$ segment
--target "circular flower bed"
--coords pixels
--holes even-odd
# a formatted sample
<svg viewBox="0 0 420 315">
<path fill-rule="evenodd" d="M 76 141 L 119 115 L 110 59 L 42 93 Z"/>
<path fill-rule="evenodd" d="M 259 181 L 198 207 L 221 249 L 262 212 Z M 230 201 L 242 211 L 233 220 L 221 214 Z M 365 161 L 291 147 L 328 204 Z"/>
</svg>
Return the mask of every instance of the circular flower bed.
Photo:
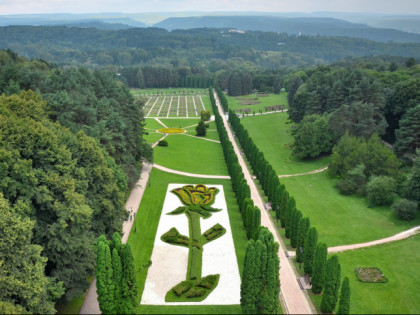
<svg viewBox="0 0 420 315">
<path fill-rule="evenodd" d="M 161 128 L 163 129 L 159 129 L 158 132 L 163 133 L 170 133 L 172 134 L 183 133 L 187 132 L 183 129 L 179 128 Z"/>
</svg>

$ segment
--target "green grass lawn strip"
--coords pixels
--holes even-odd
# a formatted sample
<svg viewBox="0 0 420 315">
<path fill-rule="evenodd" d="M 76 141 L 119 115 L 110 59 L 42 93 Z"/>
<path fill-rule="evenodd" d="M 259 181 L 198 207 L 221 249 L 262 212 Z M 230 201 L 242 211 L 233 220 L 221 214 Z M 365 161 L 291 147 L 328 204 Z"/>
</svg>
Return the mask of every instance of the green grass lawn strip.
<svg viewBox="0 0 420 315">
<path fill-rule="evenodd" d="M 311 171 L 326 166 L 329 162 L 329 157 L 322 157 L 314 160 L 304 161 L 297 159 L 292 156 L 292 151 L 289 147 L 293 142 L 293 137 L 291 133 L 292 129 L 293 123 L 285 124 L 288 119 L 288 113 L 281 113 L 266 115 L 245 117 L 241 119 L 241 122 L 247 130 L 254 142 L 263 153 L 268 162 L 270 163 L 279 175 L 286 174 L 296 174 Z"/>
<path fill-rule="evenodd" d="M 153 250 L 154 241 L 165 196 L 168 183 L 181 183 L 190 184 L 194 183 L 217 184 L 223 185 L 233 237 L 236 254 L 240 273 L 242 274 L 247 238 L 243 227 L 241 214 L 236 203 L 236 198 L 231 186 L 230 180 L 203 179 L 186 177 L 174 174 L 169 174 L 153 168 L 149 181 L 151 185 L 147 186 L 137 215 L 134 223 L 138 232 L 131 231 L 128 241 L 132 247 L 136 269 L 137 282 L 139 290 L 138 298 L 140 302 L 148 270 L 140 268 L 149 261 Z M 231 314 L 240 313 L 241 309 L 239 305 L 215 306 L 155 306 L 141 305 L 135 310 L 139 314 L 153 313 L 192 314 Z"/>
<path fill-rule="evenodd" d="M 146 124 L 145 127 L 147 132 L 148 130 L 157 130 L 165 127 L 162 125 L 153 118 L 146 118 L 145 120 Z"/>
<path fill-rule="evenodd" d="M 183 128 L 191 126 L 195 124 L 198 124 L 200 120 L 200 117 L 196 117 L 195 119 L 176 118 L 171 119 L 159 118 L 167 127 L 179 128 Z M 194 128 L 196 127 L 192 127 L 189 129 Z"/>
<path fill-rule="evenodd" d="M 160 133 L 149 131 L 147 132 L 149 133 L 148 135 L 144 135 L 144 139 L 148 142 L 147 143 L 153 144 L 154 143 L 163 137 L 164 135 Z"/>
<path fill-rule="evenodd" d="M 327 172 L 322 173 L 279 179 L 285 185 L 288 193 L 296 199 L 297 209 L 302 210 L 303 216 L 309 216 L 311 226 L 316 226 L 320 237 L 320 241 L 326 242 L 328 246 L 332 246 L 365 242 L 387 237 L 420 224 L 420 217 L 410 222 L 403 221 L 397 218 L 389 207 L 380 207 L 368 208 L 366 199 L 358 196 L 347 196 L 341 195 L 335 187 L 336 180 L 330 178 Z"/>
<path fill-rule="evenodd" d="M 340 264 L 342 277 L 349 276 L 351 291 L 351 313 L 356 314 L 418 314 L 420 309 L 420 293 L 419 289 L 420 269 L 420 234 L 407 239 L 390 243 L 353 251 L 345 252 L 338 254 Z M 360 267 L 378 267 L 389 280 L 385 283 L 364 283 L 357 280 L 354 269 Z M 320 302 L 316 298 L 315 303 L 319 310 Z"/>
<path fill-rule="evenodd" d="M 259 98 L 254 102 L 260 102 L 259 104 L 247 105 L 241 105 L 240 102 L 246 102 L 246 100 L 240 100 L 236 99 L 237 97 L 226 96 L 229 104 L 229 108 L 233 110 L 238 109 L 245 109 L 247 108 L 251 110 L 251 115 L 255 111 L 257 114 L 261 109 L 264 113 L 266 111 L 265 108 L 266 106 L 281 105 L 285 105 L 286 108 L 288 108 L 287 93 L 283 92 L 280 94 L 269 94 L 269 96 L 264 96 L 262 97 L 257 94 L 253 94 L 244 96 L 239 96 L 239 98 Z"/>
<path fill-rule="evenodd" d="M 228 175 L 227 169 L 223 155 L 222 148 L 219 143 L 212 142 L 181 135 L 169 135 L 166 139 L 168 142 L 168 147 L 155 147 L 154 152 L 154 161 L 155 163 L 171 169 L 198 174 L 215 175 Z"/>
</svg>

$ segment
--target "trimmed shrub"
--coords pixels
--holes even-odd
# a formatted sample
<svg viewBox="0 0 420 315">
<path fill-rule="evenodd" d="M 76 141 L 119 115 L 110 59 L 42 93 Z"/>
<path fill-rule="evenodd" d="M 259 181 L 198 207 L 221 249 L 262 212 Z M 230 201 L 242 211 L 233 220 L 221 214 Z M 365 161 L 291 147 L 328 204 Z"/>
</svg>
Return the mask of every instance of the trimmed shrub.
<svg viewBox="0 0 420 315">
<path fill-rule="evenodd" d="M 193 287 L 186 293 L 186 297 L 191 298 L 196 297 L 200 297 L 206 294 L 206 290 L 202 288 L 194 287 Z"/>
<path fill-rule="evenodd" d="M 168 145 L 168 144 L 167 140 L 161 140 L 158 142 L 158 146 L 167 147 Z"/>
<path fill-rule="evenodd" d="M 192 286 L 192 282 L 190 281 L 184 281 L 178 284 L 172 289 L 175 294 L 179 297 L 180 296 L 189 290 Z"/>
<path fill-rule="evenodd" d="M 401 219 L 408 221 L 412 220 L 415 218 L 417 207 L 417 202 L 406 199 L 401 199 L 396 201 L 395 201 L 392 206 L 392 210 L 394 211 L 395 215 Z"/>
<path fill-rule="evenodd" d="M 214 288 L 213 287 L 218 280 L 219 279 L 219 275 L 209 275 L 204 278 L 200 279 L 200 280 L 197 284 L 196 282 L 196 286 L 202 287 L 208 289 Z"/>
<path fill-rule="evenodd" d="M 226 231 L 223 226 L 219 225 L 221 224 L 216 224 L 216 225 L 209 229 L 205 232 L 203 234 L 204 237 L 209 241 L 213 240 L 219 237 L 225 233 Z"/>
<path fill-rule="evenodd" d="M 189 246 L 189 238 L 185 236 L 180 234 L 176 228 L 171 228 L 170 230 L 161 236 L 161 240 L 167 243 L 177 245 L 185 246 Z"/>
</svg>

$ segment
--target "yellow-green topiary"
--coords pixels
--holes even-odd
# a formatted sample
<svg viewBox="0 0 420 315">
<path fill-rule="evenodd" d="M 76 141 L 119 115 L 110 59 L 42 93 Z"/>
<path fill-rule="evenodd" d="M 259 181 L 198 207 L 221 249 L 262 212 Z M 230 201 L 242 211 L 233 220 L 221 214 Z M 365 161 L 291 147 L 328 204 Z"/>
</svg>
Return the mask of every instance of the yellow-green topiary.
<svg viewBox="0 0 420 315">
<path fill-rule="evenodd" d="M 163 129 L 159 129 L 158 132 L 163 133 L 173 133 L 171 134 L 184 133 L 185 131 L 185 130 L 180 128 L 161 128 Z"/>
</svg>

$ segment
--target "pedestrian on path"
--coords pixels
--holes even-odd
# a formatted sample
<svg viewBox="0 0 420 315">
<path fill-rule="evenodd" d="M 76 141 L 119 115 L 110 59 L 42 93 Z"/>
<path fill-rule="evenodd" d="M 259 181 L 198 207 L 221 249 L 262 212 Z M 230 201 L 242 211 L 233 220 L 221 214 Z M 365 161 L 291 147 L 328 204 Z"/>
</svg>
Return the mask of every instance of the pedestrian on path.
<svg viewBox="0 0 420 315">
<path fill-rule="evenodd" d="M 130 223 L 132 220 L 132 215 L 130 215 Z"/>
<path fill-rule="evenodd" d="M 134 220 L 136 216 L 136 211 L 134 214 Z"/>
</svg>

